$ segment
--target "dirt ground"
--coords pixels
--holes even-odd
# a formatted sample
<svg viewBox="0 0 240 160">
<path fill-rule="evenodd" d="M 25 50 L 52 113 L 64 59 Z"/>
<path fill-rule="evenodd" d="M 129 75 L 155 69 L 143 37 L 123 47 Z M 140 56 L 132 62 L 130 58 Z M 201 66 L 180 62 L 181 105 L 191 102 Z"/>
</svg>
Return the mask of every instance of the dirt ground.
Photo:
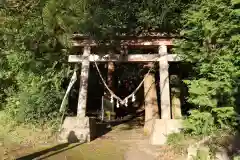
<svg viewBox="0 0 240 160">
<path fill-rule="evenodd" d="M 27 130 L 25 130 L 25 139 L 20 142 L 15 142 L 11 141 L 7 137 L 0 139 L 0 158 L 3 160 L 10 160 L 14 159 L 21 160 L 32 160 L 30 159 L 39 160 L 43 159 L 46 160 L 111 160 L 136 160 L 134 159 L 143 160 L 155 160 L 153 159 L 162 160 L 169 160 L 182 159 L 178 156 L 173 153 L 169 146 L 151 146 L 148 142 L 147 137 L 143 135 L 143 127 L 131 127 L 127 124 L 122 124 L 115 127 L 111 131 L 95 140 L 89 143 L 81 144 L 57 144 L 54 136 L 45 135 L 43 139 L 43 133 L 39 135 L 40 139 L 36 141 L 37 136 L 33 137 L 34 133 L 26 134 Z M 23 134 L 22 132 L 17 134 Z M 33 142 L 35 137 L 35 143 Z M 24 141 L 28 140 L 28 142 Z M 13 136 L 14 134 L 10 135 Z"/>
</svg>

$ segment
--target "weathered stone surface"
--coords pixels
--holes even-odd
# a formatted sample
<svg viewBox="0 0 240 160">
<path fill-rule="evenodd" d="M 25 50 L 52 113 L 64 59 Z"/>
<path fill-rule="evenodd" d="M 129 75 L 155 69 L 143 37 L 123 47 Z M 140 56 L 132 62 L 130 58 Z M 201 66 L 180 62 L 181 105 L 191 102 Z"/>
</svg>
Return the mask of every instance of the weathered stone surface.
<svg viewBox="0 0 240 160">
<path fill-rule="evenodd" d="M 181 103 L 180 98 L 173 96 L 172 99 L 172 118 L 175 119 L 181 119 L 182 118 L 181 107 Z"/>
<path fill-rule="evenodd" d="M 210 160 L 210 148 L 206 146 L 200 146 L 197 153 L 197 156 L 199 159 Z"/>
<path fill-rule="evenodd" d="M 170 76 L 171 90 L 171 100 L 172 108 L 171 106 L 172 110 L 172 119 L 180 119 L 182 118 L 181 107 L 181 81 L 179 75 L 172 75 Z"/>
<path fill-rule="evenodd" d="M 171 119 L 169 120 L 159 119 L 155 119 L 153 123 L 153 129 L 150 138 L 150 143 L 153 145 L 162 145 L 166 143 L 167 139 L 167 135 L 172 134 L 170 133 L 175 133 L 180 132 L 180 130 L 182 127 L 182 121 L 180 120 Z"/>
<path fill-rule="evenodd" d="M 83 55 L 85 58 L 85 59 L 82 63 L 81 69 L 80 82 L 80 87 L 79 92 L 78 103 L 77 116 L 83 118 L 81 117 L 85 117 L 87 104 L 88 81 L 89 75 L 90 63 L 87 58 L 89 57 L 91 50 L 91 48 L 86 46 L 84 49 Z"/>
<path fill-rule="evenodd" d="M 188 147 L 187 152 L 188 153 L 187 156 L 187 160 L 194 160 L 195 157 L 196 159 L 197 154 L 198 146 L 194 145 L 192 145 Z"/>
<path fill-rule="evenodd" d="M 154 119 L 148 119 L 150 120 L 145 120 L 144 127 L 144 134 L 147 136 L 151 135 L 153 127 Z"/>
<path fill-rule="evenodd" d="M 155 119 L 159 119 L 159 114 L 157 100 L 157 93 L 155 83 L 155 76 L 152 74 L 147 74 L 144 81 L 144 92 L 145 98 L 144 102 L 145 108 L 145 118 L 144 133 L 148 135 L 152 132 L 152 127 L 154 118 Z"/>
<path fill-rule="evenodd" d="M 89 118 L 87 117 L 80 117 L 82 118 L 76 117 L 66 117 L 62 126 L 59 136 L 59 141 L 65 143 L 69 143 L 80 142 L 84 143 L 85 142 L 89 142 L 90 140 L 90 133 Z"/>
<path fill-rule="evenodd" d="M 170 94 L 169 77 L 168 66 L 168 61 L 166 57 L 167 53 L 167 46 L 161 45 L 163 46 L 159 46 L 159 55 L 163 56 L 159 63 L 159 67 L 160 85 L 160 90 L 161 108 L 161 118 L 164 119 L 171 119 L 171 109 Z"/>
<path fill-rule="evenodd" d="M 187 155 L 187 160 L 203 159 L 204 160 L 211 160 L 210 155 L 210 151 L 209 147 L 203 145 L 197 144 L 193 145 L 190 145 L 187 150 L 188 154 Z"/>
<path fill-rule="evenodd" d="M 227 149 L 220 149 L 220 150 L 216 152 L 215 159 L 216 160 L 230 160 L 230 159 L 226 150 Z"/>
</svg>

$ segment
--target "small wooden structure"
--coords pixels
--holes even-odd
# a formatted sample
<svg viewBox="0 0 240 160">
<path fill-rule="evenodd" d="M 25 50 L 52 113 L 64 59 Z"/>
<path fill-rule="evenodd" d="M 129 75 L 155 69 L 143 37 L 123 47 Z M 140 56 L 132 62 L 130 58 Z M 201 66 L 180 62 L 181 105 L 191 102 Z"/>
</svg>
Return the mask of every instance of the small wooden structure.
<svg viewBox="0 0 240 160">
<path fill-rule="evenodd" d="M 167 49 L 169 47 L 172 45 L 172 39 L 160 36 L 156 36 L 152 37 L 153 36 L 137 37 L 125 37 L 117 42 L 122 46 L 150 47 L 158 46 L 158 53 L 154 54 L 145 54 L 125 55 L 124 59 L 121 58 L 121 55 L 118 54 L 114 55 L 104 54 L 106 55 L 101 55 L 91 54 L 91 47 L 98 45 L 96 41 L 85 39 L 86 38 L 78 35 L 74 35 L 73 40 L 73 46 L 83 47 L 83 55 L 70 55 L 68 61 L 72 63 L 82 63 L 81 77 L 80 84 L 80 88 L 78 104 L 78 116 L 85 116 L 87 100 L 88 74 L 89 75 L 90 62 L 114 62 L 118 61 L 125 62 L 150 62 L 154 60 L 159 62 L 160 87 L 161 103 L 161 119 L 171 119 L 170 102 L 169 76 L 168 69 L 168 62 L 173 61 L 178 61 L 180 60 L 176 55 L 172 54 L 168 54 Z M 109 45 L 114 42 L 108 43 L 106 41 L 105 45 Z"/>
<path fill-rule="evenodd" d="M 168 48 L 172 46 L 172 38 L 170 37 L 160 35 L 148 36 L 126 36 L 118 37 L 118 39 L 105 42 L 104 45 L 110 45 L 115 43 L 127 49 L 128 46 L 135 47 L 140 47 L 145 48 L 158 47 L 158 53 L 152 54 L 142 54 L 128 55 L 126 51 L 124 57 L 121 56 L 123 55 L 117 54 L 112 55 L 108 54 L 102 55 L 98 55 L 91 53 L 91 47 L 97 46 L 100 44 L 96 41 L 92 40 L 88 37 L 77 34 L 73 36 L 72 41 L 74 47 L 83 47 L 83 54 L 75 55 L 69 55 L 68 62 L 75 63 L 81 63 L 80 87 L 79 92 L 78 104 L 77 113 L 77 118 L 80 119 L 86 117 L 87 97 L 88 80 L 89 74 L 90 62 L 102 62 L 106 63 L 113 62 L 134 62 L 139 63 L 157 61 L 159 62 L 160 88 L 161 115 L 161 119 L 166 120 L 171 120 L 171 101 L 170 96 L 169 77 L 169 73 L 168 69 L 169 65 L 169 62 L 178 61 L 180 60 L 177 55 L 171 54 L 168 53 Z"/>
</svg>

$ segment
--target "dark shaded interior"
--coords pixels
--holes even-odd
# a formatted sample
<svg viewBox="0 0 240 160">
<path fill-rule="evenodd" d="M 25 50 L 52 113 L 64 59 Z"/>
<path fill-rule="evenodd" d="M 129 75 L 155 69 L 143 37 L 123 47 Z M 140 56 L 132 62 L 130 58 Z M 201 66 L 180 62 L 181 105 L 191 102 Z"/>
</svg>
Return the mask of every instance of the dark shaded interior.
<svg viewBox="0 0 240 160">
<path fill-rule="evenodd" d="M 101 109 L 102 97 L 104 94 L 104 86 L 95 67 L 96 66 L 92 63 L 90 66 L 89 78 L 88 82 L 89 82 L 88 86 L 87 105 L 87 109 L 86 111 L 88 116 L 92 116 L 97 114 L 99 113 Z M 106 75 L 107 69 L 105 66 L 105 64 L 101 63 L 103 64 L 98 64 L 99 70 L 100 68 L 101 73 L 104 77 L 105 79 Z"/>
<path fill-rule="evenodd" d="M 192 65 L 188 63 L 178 62 L 170 62 L 169 65 L 169 76 L 171 77 L 173 75 L 178 76 L 178 77 L 180 80 L 180 84 L 173 84 L 175 83 L 170 81 L 170 88 L 176 86 L 180 88 L 180 92 L 181 108 L 182 114 L 183 116 L 187 116 L 189 114 L 188 111 L 192 108 L 193 108 L 192 104 L 188 103 L 187 100 L 188 94 L 188 90 L 187 86 L 183 82 L 184 79 L 189 79 L 191 77 L 192 71 Z M 170 94 L 172 95 L 171 91 L 170 89 Z"/>
</svg>

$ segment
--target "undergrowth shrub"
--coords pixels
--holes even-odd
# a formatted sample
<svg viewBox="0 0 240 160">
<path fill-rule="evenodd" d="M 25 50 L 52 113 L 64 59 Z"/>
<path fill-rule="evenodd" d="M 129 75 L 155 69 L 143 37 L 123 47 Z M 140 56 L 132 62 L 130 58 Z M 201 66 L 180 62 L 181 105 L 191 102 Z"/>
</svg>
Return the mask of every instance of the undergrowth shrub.
<svg viewBox="0 0 240 160">
<path fill-rule="evenodd" d="M 198 110 L 192 110 L 191 113 L 191 115 L 185 120 L 183 124 L 184 124 L 184 130 L 188 133 L 190 133 L 194 135 L 209 134 L 215 131 L 216 129 L 216 127 L 214 123 L 214 119 L 211 114 L 212 113 L 206 112 L 201 112 Z"/>
<path fill-rule="evenodd" d="M 223 107 L 221 108 L 214 108 L 212 109 L 212 113 L 215 118 L 216 124 L 220 127 L 218 128 L 227 129 L 232 127 L 234 128 L 238 125 L 237 120 L 237 113 L 236 113 L 234 108 L 232 107 Z"/>
<path fill-rule="evenodd" d="M 43 9 L 46 1 L 35 1 L 29 4 L 18 1 L 14 3 L 15 9 L 12 11 L 11 2 L 6 1 L 4 5 L 0 10 L 0 14 L 3 18 L 0 24 L 0 105 L 7 117 L 18 123 L 32 124 L 38 126 L 44 125 L 47 123 L 56 123 L 59 115 L 58 111 L 63 97 L 63 90 L 62 81 L 67 75 L 65 74 L 69 66 L 66 65 L 65 60 L 68 49 L 68 45 L 63 43 L 67 39 L 66 36 L 62 36 L 64 31 L 59 32 L 59 23 L 55 21 L 51 21 L 51 27 L 47 27 L 44 23 Z"/>
<path fill-rule="evenodd" d="M 185 138 L 184 134 L 178 133 L 171 133 L 173 134 L 169 134 L 167 138 L 167 144 L 171 144 L 169 145 L 175 144 L 173 145 L 180 143 L 182 143 L 183 140 L 185 140 Z"/>
<path fill-rule="evenodd" d="M 5 110 L 10 116 L 10 117 L 18 123 L 29 123 L 39 125 L 43 125 L 48 122 L 53 121 L 59 116 L 59 105 L 61 102 L 63 96 L 63 92 L 62 91 L 57 89 L 57 87 L 51 82 L 54 80 L 48 81 L 50 80 L 44 80 L 44 78 L 37 77 L 37 76 L 32 75 L 28 77 L 25 77 L 26 81 L 20 84 L 20 89 L 15 93 L 10 96 L 5 100 L 7 101 Z"/>
<path fill-rule="evenodd" d="M 211 112 L 205 111 L 201 111 L 197 109 L 193 110 L 190 112 L 190 116 L 186 119 L 184 121 L 184 130 L 186 133 L 190 133 L 194 135 L 209 135 L 214 132 L 215 132 L 220 129 L 222 130 L 227 129 L 233 128 L 237 126 L 237 124 L 236 115 L 233 107 L 224 107 L 220 108 L 213 108 Z"/>
</svg>

